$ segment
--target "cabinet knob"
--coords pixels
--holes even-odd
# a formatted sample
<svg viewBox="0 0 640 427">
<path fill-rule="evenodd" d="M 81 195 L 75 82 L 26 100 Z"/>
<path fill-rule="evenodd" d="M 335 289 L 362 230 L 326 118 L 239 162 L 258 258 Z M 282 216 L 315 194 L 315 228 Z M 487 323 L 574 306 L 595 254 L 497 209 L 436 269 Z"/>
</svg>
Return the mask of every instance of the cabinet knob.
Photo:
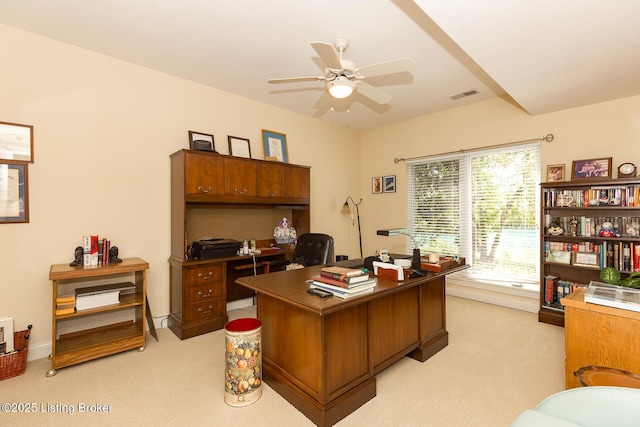
<svg viewBox="0 0 640 427">
<path fill-rule="evenodd" d="M 213 277 L 213 273 L 211 270 L 208 274 L 208 276 L 205 276 L 201 273 L 198 274 L 199 277 L 204 280 L 207 280 Z"/>
<path fill-rule="evenodd" d="M 203 193 L 208 193 L 212 191 L 212 187 L 210 185 L 207 190 L 203 189 L 203 187 L 199 186 L 198 186 L 198 190 Z"/>
<path fill-rule="evenodd" d="M 197 310 L 203 314 L 207 314 L 211 312 L 212 310 L 212 305 L 209 305 L 207 310 L 203 310 L 200 306 Z"/>
<path fill-rule="evenodd" d="M 200 291 L 199 290 L 198 295 L 202 297 L 203 298 L 209 298 L 212 294 L 212 289 L 209 289 L 208 292 L 208 294 L 204 294 Z"/>
</svg>

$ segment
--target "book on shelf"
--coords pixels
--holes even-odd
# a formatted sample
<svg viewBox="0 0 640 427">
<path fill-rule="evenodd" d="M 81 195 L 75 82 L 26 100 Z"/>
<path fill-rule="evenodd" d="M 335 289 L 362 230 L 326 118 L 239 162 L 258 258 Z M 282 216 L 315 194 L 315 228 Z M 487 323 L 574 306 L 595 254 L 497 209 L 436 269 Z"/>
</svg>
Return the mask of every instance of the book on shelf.
<svg viewBox="0 0 640 427">
<path fill-rule="evenodd" d="M 349 282 L 335 279 L 321 275 L 317 275 L 311 276 L 311 279 L 316 282 L 320 282 L 335 286 L 342 288 L 347 288 L 347 289 L 359 287 L 364 285 L 376 284 L 376 277 L 369 277 L 368 274 L 365 276 L 356 276 L 359 277 L 364 277 L 364 279 L 356 282 Z"/>
<path fill-rule="evenodd" d="M 75 303 L 75 294 L 64 294 L 62 295 L 58 295 L 56 298 L 56 304 L 64 304 Z"/>
<path fill-rule="evenodd" d="M 74 302 L 69 303 L 65 303 L 61 304 L 59 302 L 56 306 L 55 314 L 57 315 L 61 315 L 74 313 L 76 309 L 76 305 L 74 300 Z"/>
<path fill-rule="evenodd" d="M 344 299 L 350 298 L 373 292 L 375 289 L 375 282 L 370 285 L 366 285 L 355 288 L 349 289 L 338 287 L 319 282 L 312 281 L 309 286 L 312 288 L 324 290 L 330 292 L 335 296 Z"/>
<path fill-rule="evenodd" d="M 591 281 L 588 287 L 584 297 L 585 302 L 639 312 L 640 312 L 640 289 L 629 288 L 620 286 L 612 285 L 600 282 Z"/>
<path fill-rule="evenodd" d="M 110 305 L 117 304 L 120 302 L 120 295 L 135 292 L 135 285 L 130 282 L 124 282 L 80 288 L 76 288 L 76 308 L 78 311 Z"/>
<path fill-rule="evenodd" d="M 544 277 L 545 283 L 545 290 L 544 303 L 549 306 L 557 302 L 558 286 L 559 276 L 548 275 Z"/>
</svg>

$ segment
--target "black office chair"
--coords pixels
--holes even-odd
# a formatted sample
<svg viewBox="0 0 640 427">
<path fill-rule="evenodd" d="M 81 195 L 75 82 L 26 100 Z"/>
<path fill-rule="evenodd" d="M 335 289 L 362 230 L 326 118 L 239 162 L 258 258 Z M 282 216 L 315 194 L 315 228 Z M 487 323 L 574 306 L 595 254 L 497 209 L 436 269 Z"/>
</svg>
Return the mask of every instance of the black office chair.
<svg viewBox="0 0 640 427">
<path fill-rule="evenodd" d="M 306 266 L 321 265 L 332 262 L 334 243 L 333 237 L 326 234 L 316 233 L 307 233 L 299 236 L 297 242 L 292 259 L 292 262 Z"/>
</svg>

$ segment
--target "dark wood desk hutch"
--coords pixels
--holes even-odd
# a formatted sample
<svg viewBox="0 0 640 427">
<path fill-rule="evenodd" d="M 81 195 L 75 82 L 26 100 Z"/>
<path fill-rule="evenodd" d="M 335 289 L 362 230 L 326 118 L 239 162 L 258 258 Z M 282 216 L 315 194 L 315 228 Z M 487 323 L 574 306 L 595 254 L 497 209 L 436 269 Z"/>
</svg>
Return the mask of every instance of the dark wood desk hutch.
<svg viewBox="0 0 640 427">
<path fill-rule="evenodd" d="M 235 279 L 256 272 L 268 272 L 268 260 L 291 257 L 291 249 L 271 254 L 255 256 L 255 266 L 253 256 L 236 256 L 198 260 L 191 259 L 187 253 L 189 244 L 204 236 L 219 237 L 239 240 L 256 238 L 258 248 L 273 244 L 272 233 L 280 216 L 289 218 L 299 234 L 310 232 L 310 167 L 235 157 L 200 151 L 181 150 L 171 155 L 171 208 L 170 313 L 167 326 L 181 339 L 187 338 L 223 328 L 228 320 L 225 303 L 255 295 L 252 291 L 235 284 Z"/>
</svg>

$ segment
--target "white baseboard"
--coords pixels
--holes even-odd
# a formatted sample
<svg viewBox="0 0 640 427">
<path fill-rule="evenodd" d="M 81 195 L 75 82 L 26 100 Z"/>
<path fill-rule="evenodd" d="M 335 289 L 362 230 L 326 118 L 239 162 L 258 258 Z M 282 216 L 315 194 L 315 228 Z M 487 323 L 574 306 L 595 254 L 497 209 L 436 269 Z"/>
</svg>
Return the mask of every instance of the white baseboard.
<svg viewBox="0 0 640 427">
<path fill-rule="evenodd" d="M 479 292 L 471 288 L 460 286 L 451 286 L 447 285 L 446 294 L 449 295 L 472 300 L 506 307 L 516 309 L 533 313 L 537 313 L 539 310 L 538 300 L 517 298 L 507 294 L 497 293 Z"/>
</svg>

